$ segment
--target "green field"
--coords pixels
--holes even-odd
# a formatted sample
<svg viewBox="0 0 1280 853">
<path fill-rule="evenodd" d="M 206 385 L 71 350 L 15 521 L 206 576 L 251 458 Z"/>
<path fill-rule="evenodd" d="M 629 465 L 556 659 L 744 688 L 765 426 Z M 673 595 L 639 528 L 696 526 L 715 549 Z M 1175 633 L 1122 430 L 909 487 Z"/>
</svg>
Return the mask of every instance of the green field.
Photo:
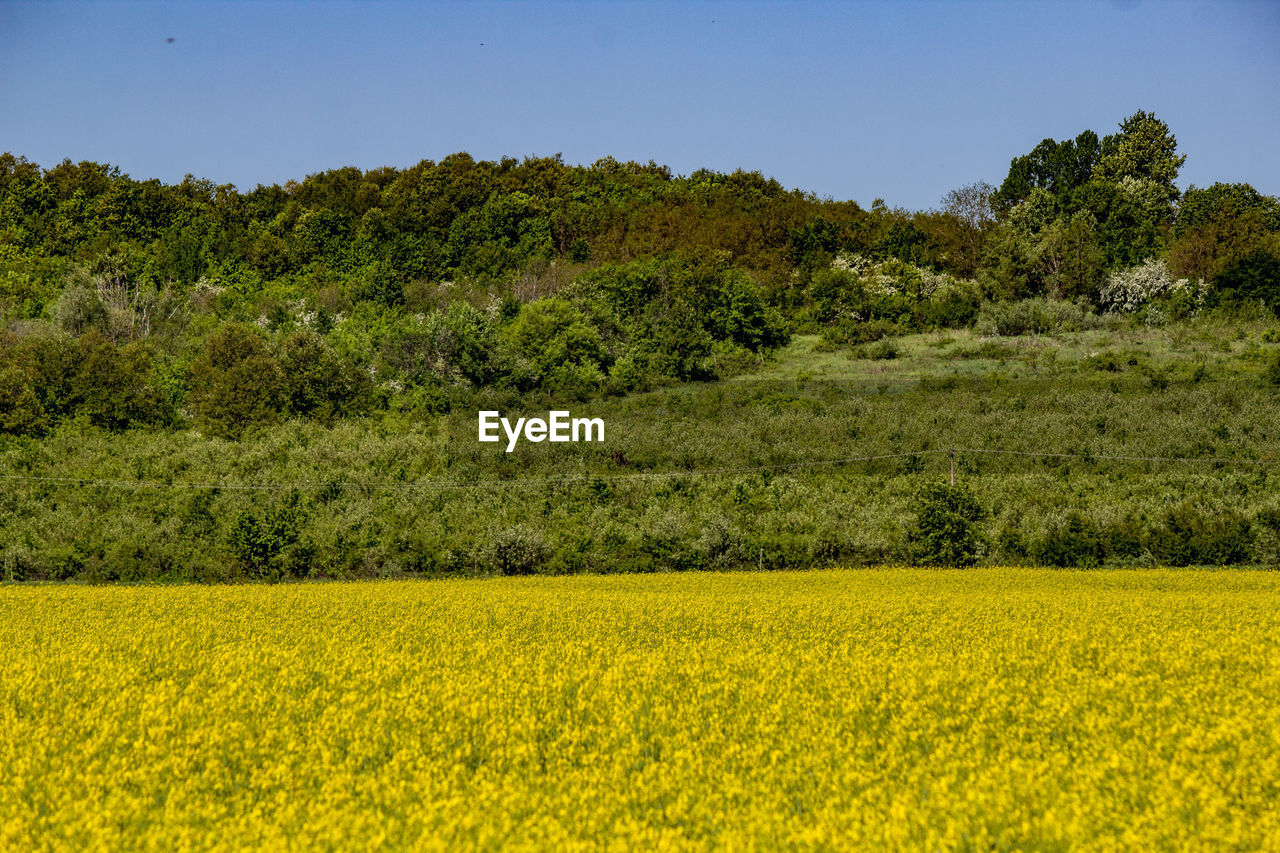
<svg viewBox="0 0 1280 853">
<path fill-rule="evenodd" d="M 956 472 L 988 513 L 982 524 L 982 562 L 1063 565 L 1276 564 L 1280 515 L 1275 469 L 1280 397 L 1265 372 L 1277 354 L 1272 321 L 1205 317 L 1154 329 L 1117 320 L 1108 327 L 1057 335 L 985 338 L 966 330 L 897 337 L 895 359 L 860 358 L 803 336 L 755 371 L 726 382 L 674 385 L 641 394 L 569 404 L 572 411 L 606 419 L 605 444 L 521 444 L 513 454 L 477 442 L 474 410 L 424 418 L 391 413 L 324 426 L 296 420 L 232 442 L 189 431 L 131 430 L 117 435 L 71 421 L 43 440 L 0 436 L 0 472 L 12 478 L 0 498 L 1 567 L 12 578 L 215 579 L 244 575 L 393 576 L 405 574 L 636 571 L 745 567 L 773 568 L 911 562 L 912 499 L 923 484 L 948 477 L 947 449 L 958 448 Z M 277 549 L 258 556 L 234 542 L 234 530 L 283 531 Z M 917 452 L 924 455 L 830 464 L 832 460 Z M 965 448 L 1066 456 L 980 455 Z M 512 415 L 547 411 L 536 399 Z M 1152 457 L 1151 461 L 1108 460 L 1107 456 Z"/>
</svg>

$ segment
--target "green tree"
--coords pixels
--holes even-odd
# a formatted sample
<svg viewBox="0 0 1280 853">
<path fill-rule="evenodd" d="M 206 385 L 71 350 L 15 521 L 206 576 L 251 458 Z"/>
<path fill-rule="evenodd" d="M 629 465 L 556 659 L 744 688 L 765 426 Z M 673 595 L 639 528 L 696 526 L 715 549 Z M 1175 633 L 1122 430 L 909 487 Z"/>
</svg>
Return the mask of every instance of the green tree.
<svg viewBox="0 0 1280 853">
<path fill-rule="evenodd" d="M 1269 250 L 1280 255 L 1280 200 L 1258 193 L 1251 185 L 1217 183 L 1206 189 L 1190 187 L 1180 200 L 1173 228 L 1175 240 L 1170 249 L 1170 266 L 1178 275 L 1196 278 L 1214 279 L 1230 266 L 1258 251 Z"/>
<path fill-rule="evenodd" d="M 279 365 L 260 334 L 252 328 L 238 324 L 229 324 L 210 335 L 189 373 L 189 403 L 196 420 L 212 434 L 237 439 L 250 427 L 276 420 L 281 409 L 283 382 Z"/>
<path fill-rule="evenodd" d="M 987 514 L 966 484 L 929 483 L 919 492 L 915 500 L 916 517 L 909 534 L 914 559 L 922 564 L 955 567 L 974 565 L 984 541 L 978 526 Z"/>
<path fill-rule="evenodd" d="M 1072 298 L 1083 297 L 1095 302 L 1103 279 L 1103 255 L 1098 243 L 1095 220 L 1091 214 L 1085 212 L 1076 214 L 1068 220 L 1057 219 L 1041 232 L 1035 250 L 1043 278 L 1046 295 L 1057 298 Z"/>
<path fill-rule="evenodd" d="M 107 312 L 95 289 L 82 282 L 74 282 L 66 288 L 56 306 L 55 313 L 58 324 L 66 331 L 72 334 L 81 334 L 93 328 L 105 331 L 108 327 Z"/>
<path fill-rule="evenodd" d="M 1140 110 L 1121 122 L 1119 133 L 1106 136 L 1101 143 L 1101 153 L 1094 171 L 1096 177 L 1118 184 L 1126 178 L 1143 182 L 1150 182 L 1158 188 L 1170 205 L 1178 198 L 1179 192 L 1175 185 L 1179 171 L 1187 157 L 1177 155 L 1177 143 L 1167 124 L 1151 113 Z"/>
<path fill-rule="evenodd" d="M 941 220 L 943 224 L 941 241 L 951 257 L 949 266 L 962 276 L 972 276 L 980 266 L 985 237 L 995 222 L 993 199 L 995 188 L 985 182 L 975 182 L 949 191 L 942 199 L 946 216 Z"/>
<path fill-rule="evenodd" d="M 134 342 L 118 348 L 94 330 L 79 339 L 80 363 L 73 385 L 77 407 L 96 426 L 117 431 L 141 424 L 166 422 L 173 416 L 166 408 L 151 381 L 152 354 L 144 342 Z"/>
<path fill-rule="evenodd" d="M 0 366 L 0 433 L 37 436 L 44 434 L 49 425 L 49 418 L 27 375 L 16 366 Z"/>
<path fill-rule="evenodd" d="M 227 541 L 238 564 L 249 576 L 257 579 L 278 580 L 286 574 L 300 577 L 309 573 L 312 550 L 301 538 L 300 532 L 304 517 L 296 492 L 291 494 L 281 505 L 268 509 L 261 519 L 251 510 L 246 509 L 239 513 L 227 532 Z"/>
<path fill-rule="evenodd" d="M 1280 257 L 1265 250 L 1259 250 L 1231 265 L 1215 278 L 1213 296 L 1216 301 L 1229 302 L 1255 301 L 1263 303 L 1280 317 Z"/>
<path fill-rule="evenodd" d="M 526 381 L 536 385 L 562 368 L 578 371 L 585 376 L 598 376 L 602 381 L 604 368 L 608 356 L 599 332 L 577 308 L 567 301 L 553 298 L 525 304 L 514 321 L 504 332 L 504 337 L 527 368 Z"/>
<path fill-rule="evenodd" d="M 1248 183 L 1215 183 L 1207 188 L 1189 187 L 1180 199 L 1173 229 L 1175 236 L 1181 236 L 1191 230 L 1210 222 L 1219 221 L 1231 221 L 1250 216 L 1256 217 L 1260 225 L 1267 231 L 1280 232 L 1280 200 L 1260 193 Z"/>
<path fill-rule="evenodd" d="M 1089 180 L 1097 164 L 1101 147 L 1095 132 L 1085 130 L 1073 140 L 1056 141 L 1052 139 L 1044 139 L 1028 154 L 1012 159 L 1008 173 L 1000 188 L 991 195 L 991 204 L 996 212 L 1003 214 L 1025 200 L 1034 189 L 1041 189 L 1056 199 L 1066 199 L 1075 188 Z"/>
<path fill-rule="evenodd" d="M 290 334 L 280 342 L 278 353 L 281 375 L 281 398 L 284 411 L 291 415 L 311 418 L 327 423 L 338 417 L 364 411 L 368 406 L 372 389 L 368 375 L 337 356 L 325 340 L 313 332 L 301 330 Z"/>
</svg>

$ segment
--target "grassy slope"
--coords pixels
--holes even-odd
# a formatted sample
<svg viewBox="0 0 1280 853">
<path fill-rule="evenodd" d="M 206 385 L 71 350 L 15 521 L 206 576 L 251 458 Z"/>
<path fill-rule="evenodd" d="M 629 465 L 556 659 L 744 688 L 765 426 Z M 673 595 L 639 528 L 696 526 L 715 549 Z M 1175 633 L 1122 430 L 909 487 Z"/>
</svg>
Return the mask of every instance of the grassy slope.
<svg viewBox="0 0 1280 853">
<path fill-rule="evenodd" d="M 761 370 L 725 383 L 676 386 L 630 397 L 574 404 L 573 412 L 605 418 L 608 438 L 604 445 L 523 444 L 512 454 L 475 440 L 475 412 L 463 411 L 427 423 L 393 416 L 324 428 L 302 423 L 283 424 L 237 445 L 188 432 L 114 435 L 72 425 L 43 441 L 0 439 L 0 473 L 174 483 L 272 484 L 280 488 L 210 490 L 20 483 L 0 496 L 0 551 L 33 577 L 56 572 L 56 566 L 139 565 L 138 572 L 218 577 L 229 571 L 225 530 L 242 509 L 260 513 L 296 488 L 305 509 L 304 537 L 317 546 L 316 568 L 331 575 L 494 568 L 498 541 L 529 545 L 548 570 L 726 567 L 745 564 L 784 566 L 905 560 L 910 497 L 927 479 L 947 476 L 945 455 L 705 475 L 706 469 L 788 465 L 849 457 L 957 447 L 1064 453 L 1203 458 L 1199 463 L 1115 462 L 959 454 L 958 471 L 989 510 L 990 560 L 1013 561 L 1074 510 L 1099 525 L 1154 526 L 1171 508 L 1189 500 L 1209 516 L 1233 511 L 1248 519 L 1275 505 L 1275 476 L 1267 466 L 1213 462 L 1209 458 L 1260 460 L 1275 458 L 1280 395 L 1262 376 L 1279 347 L 1264 341 L 1264 324 L 1201 322 L 1159 329 L 1124 327 L 1037 338 L 983 339 L 964 331 L 898 338 L 898 359 L 870 360 L 818 349 L 816 338 L 801 337 Z M 1250 561 L 1276 561 L 1275 535 L 1256 523 Z M 1126 561 L 1150 562 L 1139 552 Z"/>
</svg>

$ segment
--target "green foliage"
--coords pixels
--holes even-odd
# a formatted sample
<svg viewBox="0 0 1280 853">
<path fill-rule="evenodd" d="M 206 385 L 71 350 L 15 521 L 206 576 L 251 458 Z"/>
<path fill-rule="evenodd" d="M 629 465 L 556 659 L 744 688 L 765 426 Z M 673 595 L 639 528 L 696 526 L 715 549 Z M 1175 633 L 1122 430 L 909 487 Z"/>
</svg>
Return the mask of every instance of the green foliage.
<svg viewBox="0 0 1280 853">
<path fill-rule="evenodd" d="M 1211 295 L 1214 302 L 1227 303 L 1260 302 L 1280 317 L 1280 257 L 1267 251 L 1258 251 L 1234 263 L 1215 278 Z"/>
<path fill-rule="evenodd" d="M 40 400 L 33 389 L 28 376 L 16 366 L 0 366 L 0 433 L 19 435 L 38 436 L 44 433 L 49 425 L 49 418 Z"/>
<path fill-rule="evenodd" d="M 1187 156 L 1176 155 L 1177 143 L 1167 124 L 1151 113 L 1140 110 L 1121 122 L 1119 133 L 1106 136 L 1102 141 L 1095 171 L 1096 177 L 1119 184 L 1126 179 L 1149 182 L 1157 187 L 1169 203 L 1178 198 L 1179 193 L 1175 184 L 1178 173 Z"/>
<path fill-rule="evenodd" d="M 211 434 L 234 439 L 241 437 L 248 428 L 274 421 L 281 410 L 284 384 L 280 367 L 261 336 L 250 327 L 233 324 L 221 328 L 207 339 L 202 352 L 191 367 L 189 401 L 193 416 Z"/>
<path fill-rule="evenodd" d="M 1280 200 L 1259 194 L 1251 185 L 1217 183 L 1206 189 L 1189 188 L 1180 201 L 1173 229 L 1176 238 L 1169 250 L 1169 264 L 1179 275 L 1213 280 L 1231 266 L 1259 251 L 1280 252 Z"/>
<path fill-rule="evenodd" d="M 1030 554 L 1037 564 L 1047 566 L 1092 568 L 1100 565 L 1107 553 L 1106 544 L 1102 533 L 1092 521 L 1073 511 L 1060 522 L 1052 525 L 1032 548 Z"/>
<path fill-rule="evenodd" d="M 984 335 L 1015 336 L 1070 332 L 1099 327 L 1102 322 L 1098 317 L 1075 303 L 1041 299 L 1026 299 L 1015 302 L 984 303 L 975 323 L 975 330 Z"/>
<path fill-rule="evenodd" d="M 970 488 L 963 483 L 952 485 L 941 483 L 931 483 L 922 488 L 915 500 L 915 520 L 909 534 L 913 556 L 920 564 L 958 567 L 974 565 L 985 544 L 978 525 L 987 515 Z"/>
<path fill-rule="evenodd" d="M 474 405 L 426 417 L 399 408 L 325 425 L 302 419 L 255 429 L 229 454 L 190 430 L 103 431 L 81 422 L 57 423 L 40 439 L 0 436 L 0 471 L 8 475 L 61 477 L 70 482 L 9 481 L 0 494 L 0 546 L 20 578 L 128 578 L 225 580 L 255 572 L 284 577 L 306 565 L 313 576 L 334 578 L 511 571 L 635 571 L 908 563 L 917 559 L 912 533 L 921 481 L 947 477 L 945 454 L 823 465 L 821 461 L 952 446 L 1072 454 L 1066 458 L 957 453 L 956 474 L 988 515 L 968 528 L 987 545 L 978 562 L 1138 565 L 1197 559 L 1276 566 L 1280 541 L 1271 522 L 1277 476 L 1255 462 L 1271 453 L 1280 398 L 1258 378 L 1271 356 L 1261 339 L 1276 320 L 1213 312 L 1153 330 L 1142 324 L 989 342 L 966 330 L 897 337 L 894 360 L 870 362 L 816 349 L 817 336 L 804 336 L 757 370 L 728 382 L 689 384 L 593 400 L 588 411 L 606 420 L 609 439 L 604 445 L 521 445 L 514 454 L 474 442 Z M 261 530 L 274 507 L 253 484 L 295 484 L 303 491 L 297 541 L 269 557 L 244 545 L 245 563 L 234 553 L 228 533 L 246 510 Z M 1161 550 L 1166 512 L 1191 498 L 1206 531 L 1179 553 Z M 495 558 L 500 531 L 537 531 L 545 559 Z M 1251 531 L 1230 548 L 1232 524 L 1214 534 L 1215 519 L 1248 519 Z M 497 408 L 537 415 L 546 404 L 503 397 Z M 1108 457 L 1189 458 L 1187 462 L 1142 462 Z M 1164 391 L 1153 393 L 1146 372 L 1165 377 Z M 191 483 L 228 485 L 224 491 L 178 488 Z M 125 488 L 134 481 L 175 487 Z M 1190 364 L 1208 366 L 1198 380 Z"/>
<path fill-rule="evenodd" d="M 693 479 L 681 471 L 819 461 L 818 457 L 1017 442 L 1089 453 L 1266 457 L 1275 434 L 1273 330 L 1259 305 L 1280 309 L 1280 205 L 1243 183 L 1176 194 L 1177 142 L 1163 121 L 1139 111 L 1103 140 L 1088 131 L 1015 158 L 999 190 L 977 184 L 949 194 L 940 213 L 822 200 L 750 172 L 674 174 L 653 162 L 567 166 L 558 157 L 482 162 L 463 153 L 401 169 L 335 169 L 244 193 L 190 177 L 176 186 L 133 179 L 108 164 L 64 162 L 49 168 L 0 155 L 0 454 L 8 470 L 127 481 L 238 482 L 259 474 L 284 482 L 323 482 L 308 509 L 263 509 L 241 494 L 212 494 L 175 512 L 167 495 L 23 485 L 0 495 L 0 546 L 25 577 L 226 579 L 229 565 L 253 577 L 471 571 L 532 572 L 773 567 L 929 559 L 957 563 L 985 554 L 987 517 L 937 496 L 929 513 L 912 494 L 935 460 L 925 455 L 848 470 Z M 1258 507 L 1269 483 L 1232 470 L 1114 480 L 1083 488 L 1095 462 L 995 462 L 981 457 L 960 461 L 976 507 L 991 507 L 993 558 L 1078 566 L 1127 561 L 1276 561 L 1280 546 Z M 545 455 L 545 446 L 489 455 L 472 440 L 476 407 L 535 412 L 555 401 L 584 400 L 610 420 L 610 444 Z M 501 482 L 516 474 L 556 484 L 533 490 L 386 492 L 363 481 Z M 219 459 L 206 435 L 239 439 L 238 453 Z M 1169 515 L 1168 507 L 1210 492 L 1212 498 Z M 678 381 L 732 378 L 734 382 L 669 388 Z M 789 349 L 792 330 L 811 334 Z"/>
<path fill-rule="evenodd" d="M 548 557 L 547 549 L 542 536 L 537 530 L 521 526 L 496 530 L 491 534 L 486 550 L 486 563 L 500 575 L 526 575 L 535 573 Z"/>
<path fill-rule="evenodd" d="M 279 346 L 280 388 L 283 410 L 290 415 L 312 418 L 330 424 L 335 418 L 365 412 L 371 404 L 372 385 L 368 375 L 353 365 L 340 359 L 322 337 L 310 331 L 295 331 L 283 339 Z"/>
<path fill-rule="evenodd" d="M 1054 298 L 1097 300 L 1098 292 L 1103 280 L 1103 255 L 1096 232 L 1096 222 L 1091 213 L 1084 212 L 1073 215 L 1070 219 L 1056 219 L 1042 230 L 1032 250 L 1043 278 L 1045 294 Z"/>
<path fill-rule="evenodd" d="M 83 284 L 76 283 L 68 287 L 59 299 L 55 313 L 59 325 L 66 331 L 74 335 L 79 335 L 91 329 L 106 330 L 108 325 L 107 312 L 95 290 Z"/>
<path fill-rule="evenodd" d="M 313 549 L 299 538 L 304 518 L 295 492 L 284 504 L 269 509 L 261 516 L 249 509 L 241 510 L 227 531 L 227 542 L 238 565 L 250 578 L 276 580 L 287 576 L 300 577 L 309 574 L 314 556 Z"/>
<path fill-rule="evenodd" d="M 887 360 L 896 359 L 899 354 L 898 348 L 891 339 L 882 339 L 874 343 L 864 344 L 855 348 L 854 353 L 855 357 L 876 360 Z"/>
<path fill-rule="evenodd" d="M 95 330 L 78 341 L 81 359 L 73 387 L 79 411 L 85 413 L 91 424 L 116 431 L 147 423 L 163 424 L 171 422 L 174 415 L 168 408 L 153 384 L 151 352 L 144 342 L 132 342 L 120 348 L 101 338 Z"/>
<path fill-rule="evenodd" d="M 1166 564 L 1179 566 L 1196 564 L 1225 565 L 1244 562 L 1248 557 L 1253 536 L 1253 530 L 1248 520 L 1229 510 L 1217 509 L 1208 513 L 1194 502 L 1185 501 L 1166 512 L 1153 532 L 1151 550 L 1158 560 Z"/>
<path fill-rule="evenodd" d="M 1238 220 L 1248 217 L 1255 217 L 1261 226 L 1272 232 L 1280 232 L 1280 201 L 1273 197 L 1264 196 L 1248 183 L 1216 183 L 1207 188 L 1189 187 L 1180 199 L 1173 227 L 1174 235 L 1180 237 L 1191 231 L 1215 222 Z"/>
<path fill-rule="evenodd" d="M 1086 130 L 1073 141 L 1056 142 L 1047 138 L 1030 153 L 1013 160 L 1007 178 L 991 198 L 1006 230 L 989 246 L 987 262 L 995 296 L 1014 298 L 1042 293 L 1058 296 L 1094 298 L 1105 270 L 1134 265 L 1162 251 L 1174 217 L 1174 204 L 1179 194 L 1174 182 L 1185 157 L 1176 155 L 1176 140 L 1166 124 L 1148 112 L 1140 111 L 1122 121 L 1120 131 L 1099 141 L 1095 133 Z"/>
<path fill-rule="evenodd" d="M 404 303 L 404 290 L 400 278 L 388 265 L 380 263 L 364 269 L 353 283 L 353 295 L 357 300 L 373 302 L 385 306 L 397 306 Z"/>
<path fill-rule="evenodd" d="M 23 431 L 40 430 L 57 420 L 82 415 L 93 425 L 117 431 L 136 426 L 172 424 L 176 414 L 171 402 L 157 386 L 151 349 L 147 343 L 135 341 L 120 347 L 105 338 L 94 329 L 79 338 L 50 334 L 0 341 L 0 371 L 9 364 L 14 423 L 28 423 Z"/>
<path fill-rule="evenodd" d="M 1090 180 L 1099 161 L 1101 145 L 1096 134 L 1086 130 L 1074 139 L 1057 142 L 1046 138 L 1029 153 L 1012 160 L 1009 172 L 1001 186 L 993 195 L 992 202 L 997 211 L 1006 212 L 1025 201 L 1035 189 L 1042 189 L 1052 197 L 1064 199 L 1075 189 Z"/>
</svg>

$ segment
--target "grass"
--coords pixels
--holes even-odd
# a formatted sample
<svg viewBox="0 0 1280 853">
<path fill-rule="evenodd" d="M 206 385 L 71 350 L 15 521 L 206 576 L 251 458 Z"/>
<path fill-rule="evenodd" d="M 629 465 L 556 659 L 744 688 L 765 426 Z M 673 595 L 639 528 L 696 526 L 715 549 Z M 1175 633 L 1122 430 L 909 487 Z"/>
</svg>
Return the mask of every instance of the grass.
<svg viewBox="0 0 1280 853">
<path fill-rule="evenodd" d="M 1096 559 L 1119 565 L 1152 565 L 1172 558 L 1154 547 L 1180 519 L 1243 519 L 1248 539 L 1230 560 L 1269 566 L 1278 560 L 1276 446 L 1280 431 L 1280 394 L 1264 377 L 1280 346 L 1265 341 L 1266 322 L 1208 319 L 1157 329 L 1128 325 L 1053 336 L 985 339 L 965 331 L 896 338 L 897 359 L 869 360 L 820 349 L 814 337 L 801 337 L 757 371 L 720 383 L 679 385 L 630 396 L 568 404 L 574 412 L 605 418 L 605 444 L 521 444 L 514 454 L 475 441 L 475 413 L 467 410 L 425 420 L 398 414 L 340 423 L 331 430 L 308 423 L 285 423 L 236 444 L 184 431 L 114 435 L 72 423 L 45 440 L 0 439 L 0 474 L 144 483 L 144 487 L 21 480 L 0 495 L 0 558 L 14 577 L 218 579 L 239 573 L 227 536 L 235 519 L 246 512 L 261 518 L 290 500 L 300 507 L 298 541 L 311 549 L 314 574 L 344 576 L 511 570 L 501 548 L 525 548 L 532 571 L 640 571 L 765 565 L 774 568 L 909 561 L 911 497 L 925 481 L 946 476 L 949 447 L 1068 454 L 1070 458 L 959 453 L 956 470 L 988 511 L 986 561 L 1035 563 L 1054 551 L 1047 544 L 1077 517 L 1105 541 Z M 841 464 L 829 460 L 918 451 L 930 455 Z M 1107 462 L 1106 456 L 1185 457 L 1193 461 Z M 516 414 L 544 413 L 549 403 Z"/>
</svg>

